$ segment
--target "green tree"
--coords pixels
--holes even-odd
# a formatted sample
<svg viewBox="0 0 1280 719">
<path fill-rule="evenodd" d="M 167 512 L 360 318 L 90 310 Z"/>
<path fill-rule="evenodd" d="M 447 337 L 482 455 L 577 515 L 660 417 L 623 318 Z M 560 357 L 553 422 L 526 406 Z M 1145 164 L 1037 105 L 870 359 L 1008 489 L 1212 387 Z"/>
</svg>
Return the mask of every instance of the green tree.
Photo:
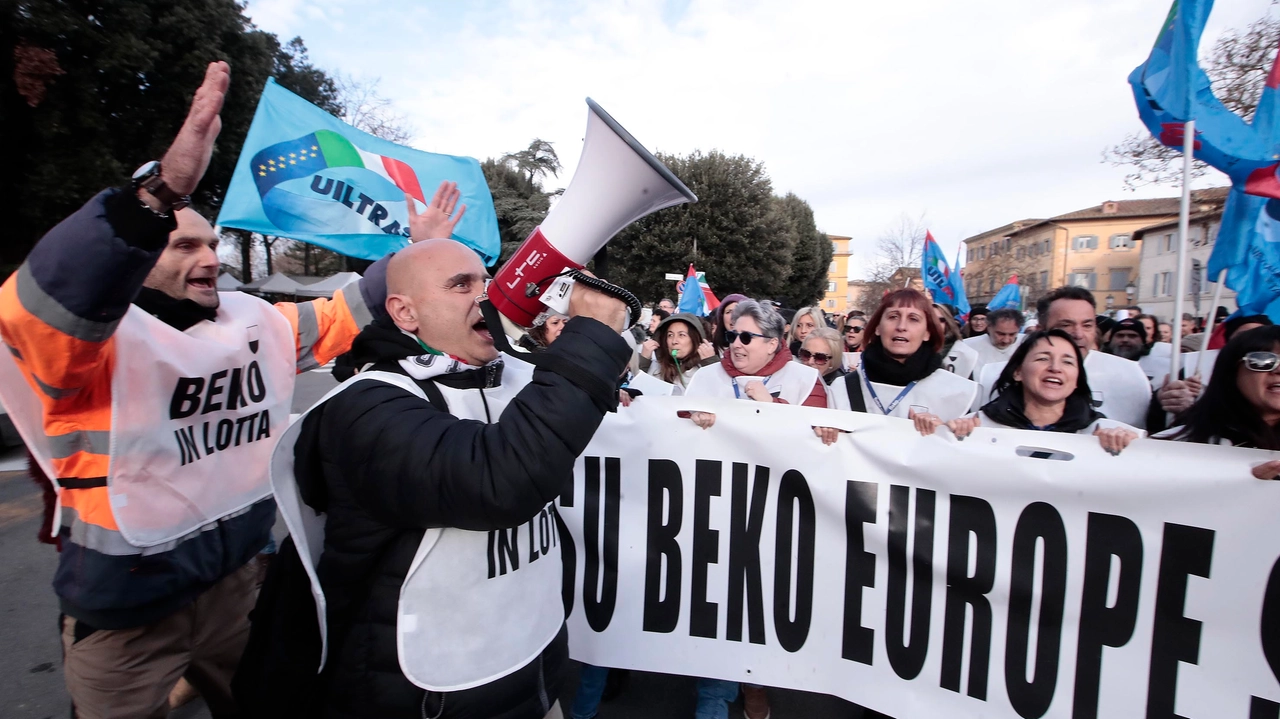
<svg viewBox="0 0 1280 719">
<path fill-rule="evenodd" d="M 791 278 L 795 237 L 782 213 L 776 211 L 771 183 L 761 162 L 741 155 L 697 151 L 685 156 L 658 156 L 698 197 L 700 201 L 658 211 L 626 227 L 609 243 L 611 279 L 650 300 L 673 295 L 672 283 L 664 279 L 664 273 L 684 273 L 690 263 L 705 272 L 710 286 L 720 296 L 737 291 L 752 297 L 771 298 L 785 296 Z"/>
<path fill-rule="evenodd" d="M 0 165 L 11 170 L 0 174 L 0 211 L 6 219 L 7 240 L 0 248 L 0 271 L 16 266 L 45 231 L 104 187 L 123 186 L 136 166 L 160 156 L 174 137 L 208 62 L 222 58 L 232 65 L 232 85 L 222 114 L 223 128 L 208 171 L 193 197 L 196 207 L 211 217 L 223 197 L 266 78 L 275 73 L 281 84 L 331 111 L 337 110 L 335 87 L 323 72 L 310 64 L 300 39 L 283 46 L 274 35 L 254 28 L 236 0 L 189 0 L 178 4 L 168 0 L 24 0 L 0 5 L 0 138 Z"/>
<path fill-rule="evenodd" d="M 542 221 L 550 206 L 550 198 L 554 193 L 543 191 L 540 180 L 543 176 L 559 174 L 560 166 L 551 143 L 535 138 L 526 150 L 504 155 L 499 159 L 488 158 L 480 164 L 493 199 L 502 246 L 499 265 L 507 259 Z"/>
<path fill-rule="evenodd" d="M 778 299 L 787 307 L 797 308 L 817 304 L 826 292 L 833 250 L 831 241 L 828 236 L 817 229 L 812 209 L 807 202 L 791 192 L 782 197 L 774 199 L 774 210 L 786 226 L 793 239 L 793 251 L 791 259 L 791 273 Z"/>
</svg>

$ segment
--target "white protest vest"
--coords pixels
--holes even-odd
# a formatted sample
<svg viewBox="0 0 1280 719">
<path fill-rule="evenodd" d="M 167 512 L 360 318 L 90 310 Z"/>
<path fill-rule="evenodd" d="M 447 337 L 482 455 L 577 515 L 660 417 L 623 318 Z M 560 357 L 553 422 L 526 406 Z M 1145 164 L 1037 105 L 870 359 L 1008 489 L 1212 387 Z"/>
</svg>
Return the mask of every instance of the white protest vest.
<svg viewBox="0 0 1280 719">
<path fill-rule="evenodd" d="M 764 384 L 767 390 L 776 397 L 794 405 L 801 405 L 808 398 L 816 383 L 822 381 L 819 372 L 813 368 L 795 361 L 790 361 L 772 375 L 765 378 Z M 692 397 L 747 398 L 741 387 L 735 394 L 735 379 L 729 376 L 722 364 L 717 363 L 703 368 L 692 378 L 684 394 Z"/>
<path fill-rule="evenodd" d="M 983 367 L 988 364 L 1007 362 L 1026 337 L 1026 334 L 1019 334 L 1014 343 L 1003 349 L 997 348 L 991 340 L 990 335 L 984 334 L 962 340 L 965 345 L 975 350 L 979 356 L 973 371 L 972 379 L 978 382 Z"/>
<path fill-rule="evenodd" d="M 1084 367 L 1097 410 L 1108 418 L 1139 428 L 1145 428 L 1147 411 L 1151 400 L 1151 385 L 1138 363 L 1094 350 L 1085 357 Z M 1007 363 L 993 363 L 983 367 L 980 380 L 981 389 L 974 408 L 976 410 L 991 399 L 990 392 Z"/>
<path fill-rule="evenodd" d="M 1121 429 L 1135 433 L 1139 439 L 1147 437 L 1147 431 L 1114 420 L 1108 419 L 1104 417 L 1096 420 L 1086 427 L 1079 430 L 1074 434 L 1091 435 L 1098 429 Z M 976 414 L 980 421 L 979 427 L 1000 428 L 1004 426 L 990 417 L 984 412 L 980 411 Z"/>
<path fill-rule="evenodd" d="M 922 407 L 929 413 L 937 415 L 945 422 L 966 415 L 979 389 L 977 384 L 940 368 L 918 382 L 887 415 L 895 417 L 907 418 L 912 407 Z M 846 382 L 855 380 L 853 374 L 835 379 L 829 390 L 836 409 L 851 411 Z M 869 383 L 882 403 L 887 409 L 906 387 L 878 383 Z M 873 400 L 867 390 L 868 380 L 859 373 L 858 378 L 868 414 L 885 415 Z"/>
<path fill-rule="evenodd" d="M 978 352 L 961 341 L 956 341 L 952 346 L 947 355 L 943 360 L 943 368 L 948 371 L 962 378 L 967 379 L 971 377 L 979 359 Z"/>
<path fill-rule="evenodd" d="M 268 465 L 275 440 L 286 425 L 296 369 L 295 336 L 285 318 L 267 302 L 239 293 L 223 293 L 215 321 L 202 321 L 182 332 L 132 305 L 115 330 L 112 384 L 112 412 L 107 486 L 114 518 L 125 541 L 136 547 L 149 547 L 172 541 L 270 496 Z M 7 356 L 0 379 L 6 386 L 4 400 L 24 438 L 44 436 L 42 413 L 34 412 L 40 405 L 19 373 L 15 384 L 8 375 L 19 371 Z M 50 478 L 53 474 L 47 442 L 38 440 L 27 444 Z"/>
<path fill-rule="evenodd" d="M 557 636 L 563 623 L 561 547 L 552 503 L 525 525 L 493 532 L 468 531 L 455 528 L 427 528 L 402 586 L 397 612 L 397 652 L 402 673 L 416 686 L 432 691 L 458 691 L 490 683 L 530 663 Z M 321 670 L 327 658 L 326 600 L 316 572 L 324 543 L 325 517 L 301 502 L 294 474 L 294 448 L 303 422 L 301 417 L 285 433 L 272 457 L 271 482 L 280 508 L 311 581 L 322 638 Z M 483 391 L 495 422 L 508 403 L 532 378 L 532 366 L 508 357 L 501 386 Z M 453 416 L 483 421 L 486 415 L 479 390 L 455 390 L 438 383 Z M 427 401 L 424 393 L 409 376 L 371 370 L 360 373 L 322 398 L 309 412 L 359 381 L 380 381 L 397 386 Z"/>
</svg>

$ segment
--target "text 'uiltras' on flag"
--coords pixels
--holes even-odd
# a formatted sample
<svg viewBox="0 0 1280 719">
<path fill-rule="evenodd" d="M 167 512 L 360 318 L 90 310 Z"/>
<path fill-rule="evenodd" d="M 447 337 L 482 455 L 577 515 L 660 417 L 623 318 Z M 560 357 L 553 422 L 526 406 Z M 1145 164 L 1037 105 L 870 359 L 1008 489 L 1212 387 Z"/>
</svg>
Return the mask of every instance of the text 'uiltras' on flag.
<svg viewBox="0 0 1280 719">
<path fill-rule="evenodd" d="M 478 163 L 475 159 L 422 152 L 377 138 L 348 125 L 271 81 L 266 84 L 218 220 L 219 225 L 305 241 L 354 257 L 374 260 L 407 245 L 409 235 L 408 202 L 413 202 L 419 212 L 425 209 L 427 193 L 444 180 L 456 182 L 467 211 L 453 232 L 453 238 L 472 248 L 489 264 L 496 260 L 501 247 L 492 199 Z"/>
</svg>

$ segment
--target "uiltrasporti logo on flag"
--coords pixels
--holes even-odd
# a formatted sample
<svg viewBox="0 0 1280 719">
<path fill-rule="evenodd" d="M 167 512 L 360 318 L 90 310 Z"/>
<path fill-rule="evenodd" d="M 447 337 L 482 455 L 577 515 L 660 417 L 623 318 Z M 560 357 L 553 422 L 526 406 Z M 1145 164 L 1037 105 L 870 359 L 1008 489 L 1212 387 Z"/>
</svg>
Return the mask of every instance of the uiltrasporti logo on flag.
<svg viewBox="0 0 1280 719">
<path fill-rule="evenodd" d="M 426 193 L 445 180 L 457 182 L 467 209 L 452 237 L 477 251 L 488 262 L 493 262 L 501 249 L 492 199 L 478 162 L 471 158 L 428 153 L 397 145 L 357 130 L 269 80 L 261 98 L 218 219 L 220 225 L 306 241 L 354 257 L 376 259 L 407 245 L 409 234 L 407 200 L 420 212 L 428 206 Z"/>
</svg>

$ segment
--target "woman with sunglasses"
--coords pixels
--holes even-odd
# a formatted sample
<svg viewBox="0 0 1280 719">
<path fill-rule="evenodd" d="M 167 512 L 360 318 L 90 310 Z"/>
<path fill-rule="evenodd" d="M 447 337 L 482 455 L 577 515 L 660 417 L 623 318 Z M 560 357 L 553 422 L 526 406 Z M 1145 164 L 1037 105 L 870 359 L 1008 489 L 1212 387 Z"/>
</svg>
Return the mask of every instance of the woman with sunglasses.
<svg viewBox="0 0 1280 719">
<path fill-rule="evenodd" d="M 835 330 L 828 328 L 820 328 L 809 333 L 802 345 L 797 356 L 798 361 L 819 371 L 825 384 L 831 385 L 834 380 L 845 375 L 842 352 L 843 343 L 840 336 Z"/>
<path fill-rule="evenodd" d="M 712 320 L 714 324 L 714 329 L 712 335 L 712 344 L 719 355 L 727 352 L 729 341 L 725 336 L 725 332 L 733 329 L 732 319 L 731 315 L 737 304 L 743 300 L 748 299 L 745 295 L 735 293 L 726 296 L 712 313 Z"/>
<path fill-rule="evenodd" d="M 902 289 L 888 294 L 866 325 L 864 346 L 859 369 L 833 381 L 831 392 L 835 408 L 912 419 L 922 434 L 931 434 L 937 424 L 961 417 L 969 411 L 978 392 L 978 384 L 953 374 L 942 367 L 942 349 L 944 332 L 933 311 L 932 304 L 923 294 L 913 289 Z"/>
<path fill-rule="evenodd" d="M 1106 451 L 1116 456 L 1135 439 L 1144 435 L 1141 431 L 1123 423 L 1107 419 L 1092 407 L 1092 396 L 1084 366 L 1084 359 L 1071 337 L 1064 330 L 1054 329 L 1032 334 L 1016 349 L 995 384 L 995 398 L 983 406 L 977 414 L 971 417 L 952 420 L 945 423 L 958 439 L 964 440 L 978 426 L 994 427 L 999 426 L 1028 430 L 1096 435 Z"/>
<path fill-rule="evenodd" d="M 1263 326 L 1235 334 L 1220 352 L 1204 392 L 1194 404 L 1177 418 L 1178 426 L 1160 434 L 1156 438 L 1188 442 L 1246 447 L 1280 451 L 1280 326 Z M 1254 466 L 1253 475 L 1260 479 L 1280 479 L 1280 459 Z"/>
</svg>

